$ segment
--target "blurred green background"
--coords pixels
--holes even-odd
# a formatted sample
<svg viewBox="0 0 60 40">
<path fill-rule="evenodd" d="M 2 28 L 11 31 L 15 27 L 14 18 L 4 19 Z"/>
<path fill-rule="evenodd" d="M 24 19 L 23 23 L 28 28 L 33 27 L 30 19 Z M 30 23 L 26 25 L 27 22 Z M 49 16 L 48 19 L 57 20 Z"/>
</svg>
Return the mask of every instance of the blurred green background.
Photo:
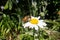
<svg viewBox="0 0 60 40">
<path fill-rule="evenodd" d="M 60 40 L 60 0 L 0 0 L 0 40 Z M 44 29 L 39 29 L 39 31 L 37 32 L 33 29 L 34 30 L 29 31 L 31 30 L 25 29 L 23 28 L 22 23 L 23 25 L 22 19 L 26 16 L 28 15 L 30 16 L 34 16 L 38 17 L 36 16 L 41 16 L 41 19 L 45 20 L 46 24 L 47 22 L 47 28 L 49 29 L 45 29 L 43 30 Z M 35 36 L 36 33 L 38 36 Z M 31 32 L 32 34 L 33 35 L 30 34 Z"/>
</svg>

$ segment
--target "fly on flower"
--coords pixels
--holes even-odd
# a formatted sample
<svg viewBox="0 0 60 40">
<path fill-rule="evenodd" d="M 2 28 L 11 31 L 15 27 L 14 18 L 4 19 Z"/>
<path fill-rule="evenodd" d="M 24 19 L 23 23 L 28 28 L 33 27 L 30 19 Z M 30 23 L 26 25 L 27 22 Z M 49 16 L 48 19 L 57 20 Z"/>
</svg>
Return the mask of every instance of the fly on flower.
<svg viewBox="0 0 60 40">
<path fill-rule="evenodd" d="M 38 27 L 43 28 L 44 28 L 44 26 L 48 25 L 43 21 L 45 20 L 38 20 L 40 19 L 40 15 L 39 17 L 35 17 L 31 16 L 30 20 L 24 24 L 23 23 L 24 28 L 27 28 L 28 27 L 33 29 L 34 27 L 36 31 L 37 29 L 38 31 Z"/>
<path fill-rule="evenodd" d="M 22 20 L 24 23 L 28 21 L 30 18 L 29 14 L 28 16 L 25 16 Z"/>
</svg>

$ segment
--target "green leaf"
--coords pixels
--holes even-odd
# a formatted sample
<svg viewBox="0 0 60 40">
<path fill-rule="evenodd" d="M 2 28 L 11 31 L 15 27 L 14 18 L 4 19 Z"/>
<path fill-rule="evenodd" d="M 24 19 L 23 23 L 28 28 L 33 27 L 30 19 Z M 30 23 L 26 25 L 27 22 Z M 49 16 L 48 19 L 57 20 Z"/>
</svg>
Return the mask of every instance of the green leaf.
<svg viewBox="0 0 60 40">
<path fill-rule="evenodd" d="M 10 0 L 8 0 L 4 7 L 5 10 L 9 8 L 10 11 L 12 8 L 12 1 Z"/>
<path fill-rule="evenodd" d="M 12 2 L 13 1 L 9 0 L 9 10 L 13 9 L 12 8 Z"/>
<path fill-rule="evenodd" d="M 8 0 L 4 7 L 5 10 L 9 8 L 8 7 L 9 2 Z"/>
<path fill-rule="evenodd" d="M 7 33 L 11 30 L 9 29 L 5 32 Z"/>
<path fill-rule="evenodd" d="M 25 34 L 20 34 L 20 40 L 22 40 L 23 36 L 25 36 Z"/>
</svg>

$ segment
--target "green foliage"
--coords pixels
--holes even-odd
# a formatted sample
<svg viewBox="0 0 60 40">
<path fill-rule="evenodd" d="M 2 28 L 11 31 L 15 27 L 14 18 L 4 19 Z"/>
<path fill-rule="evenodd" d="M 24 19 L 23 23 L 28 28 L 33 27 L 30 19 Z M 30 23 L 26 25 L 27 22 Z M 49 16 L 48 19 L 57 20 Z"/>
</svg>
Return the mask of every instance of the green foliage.
<svg viewBox="0 0 60 40">
<path fill-rule="evenodd" d="M 5 8 L 4 6 L 5 11 L 7 9 L 11 10 L 13 5 L 12 2 L 12 0 L 8 0 L 6 3 Z"/>
<path fill-rule="evenodd" d="M 45 1 L 44 0 L 34 0 L 33 2 L 32 0 L 19 0 L 19 2 L 17 3 L 16 0 L 7 0 L 7 1 L 4 7 L 4 10 L 3 11 L 0 11 L 1 13 L 0 14 L 2 14 L 2 19 L 0 19 L 1 21 L 0 21 L 0 38 L 1 40 L 60 40 L 60 15 L 57 15 L 57 13 L 56 12 L 58 12 L 60 10 L 60 8 L 59 8 L 60 6 L 59 6 L 60 5 L 58 0 L 52 1 L 52 0 L 50 1 L 48 0 Z M 38 29 L 38 31 L 35 30 L 35 29 L 32 30 L 28 28 L 24 29 L 22 25 L 23 24 L 22 20 L 25 15 L 29 15 L 29 16 L 41 16 L 41 19 L 45 20 L 46 23 L 47 23 L 46 29 L 42 29 L 40 28 Z M 55 9 L 55 11 L 54 11 L 51 9 L 51 10 L 46 9 L 47 8 L 47 5 L 51 4 L 50 6 L 52 5 L 53 2 L 55 7 L 57 6 L 57 8 Z M 52 10 L 53 12 L 50 11 Z M 50 12 L 51 14 L 49 14 Z M 51 18 L 49 18 L 50 16 Z M 46 16 L 46 15 L 48 15 Z M 2 0 L 3 1 L 3 0 Z M 17 1 L 18 1 L 18 0 Z M 58 5 L 57 4 L 58 4 Z M 52 7 L 53 7 L 53 6 Z M 56 14 L 56 15 L 55 14 Z M 15 15 L 15 16 L 14 15 Z M 55 16 L 54 15 L 55 15 Z M 48 17 L 47 16 L 48 16 Z"/>
</svg>

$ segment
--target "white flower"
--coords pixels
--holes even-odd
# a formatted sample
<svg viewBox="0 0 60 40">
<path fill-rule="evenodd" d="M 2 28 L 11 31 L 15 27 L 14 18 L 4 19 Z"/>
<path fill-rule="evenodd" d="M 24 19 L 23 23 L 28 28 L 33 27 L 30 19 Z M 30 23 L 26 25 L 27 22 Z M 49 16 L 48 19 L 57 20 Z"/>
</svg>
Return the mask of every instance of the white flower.
<svg viewBox="0 0 60 40">
<path fill-rule="evenodd" d="M 38 31 L 38 27 L 43 28 L 44 28 L 44 26 L 48 25 L 43 21 L 45 20 L 40 20 L 39 21 L 40 17 L 35 17 L 31 16 L 31 19 L 28 21 L 30 22 L 28 22 L 24 24 L 23 23 L 24 28 L 28 27 L 33 29 L 34 27 L 36 31 L 37 29 Z"/>
</svg>

